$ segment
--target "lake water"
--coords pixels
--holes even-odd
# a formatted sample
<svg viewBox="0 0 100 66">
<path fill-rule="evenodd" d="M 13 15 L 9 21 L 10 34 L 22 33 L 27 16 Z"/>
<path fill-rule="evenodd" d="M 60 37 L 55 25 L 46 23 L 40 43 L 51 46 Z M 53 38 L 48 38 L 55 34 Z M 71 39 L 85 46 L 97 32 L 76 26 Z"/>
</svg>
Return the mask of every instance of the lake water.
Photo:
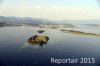
<svg viewBox="0 0 100 66">
<path fill-rule="evenodd" d="M 41 34 L 36 33 L 38 32 L 36 31 L 40 29 L 41 28 L 25 27 L 0 27 L 0 66 L 44 66 L 42 65 L 47 66 L 100 66 L 100 37 L 90 36 L 83 36 L 77 35 L 66 33 L 61 32 L 60 30 L 52 29 L 43 29 L 47 31 Z M 96 63 L 86 63 L 80 64 L 82 63 L 72 64 L 68 63 L 64 64 L 52 64 L 51 62 L 51 58 L 61 58 L 59 59 L 74 58 L 72 57 L 79 58 L 95 58 Z M 42 46 L 28 44 L 26 41 L 32 36 L 37 34 L 38 35 L 45 35 L 49 37 L 49 39 L 48 43 Z M 96 29 L 96 28 L 94 29 L 80 29 L 83 31 L 88 31 L 100 33 L 100 29 Z"/>
</svg>

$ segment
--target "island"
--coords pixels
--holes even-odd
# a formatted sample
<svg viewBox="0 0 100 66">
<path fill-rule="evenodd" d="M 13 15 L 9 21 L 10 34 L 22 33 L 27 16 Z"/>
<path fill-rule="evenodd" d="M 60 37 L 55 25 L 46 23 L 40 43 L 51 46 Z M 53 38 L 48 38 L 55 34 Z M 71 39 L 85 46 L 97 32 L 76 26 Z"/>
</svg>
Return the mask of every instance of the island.
<svg viewBox="0 0 100 66">
<path fill-rule="evenodd" d="M 31 37 L 30 37 L 27 42 L 32 45 L 36 45 L 43 46 L 43 44 L 47 44 L 47 43 L 49 39 L 49 37 L 47 36 L 41 36 L 35 35 Z"/>
</svg>

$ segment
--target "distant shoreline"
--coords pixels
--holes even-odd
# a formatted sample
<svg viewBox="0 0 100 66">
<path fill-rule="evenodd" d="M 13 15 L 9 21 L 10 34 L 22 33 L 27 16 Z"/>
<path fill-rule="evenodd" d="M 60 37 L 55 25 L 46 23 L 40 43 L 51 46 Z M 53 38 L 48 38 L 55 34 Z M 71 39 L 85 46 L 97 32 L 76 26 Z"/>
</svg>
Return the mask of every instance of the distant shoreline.
<svg viewBox="0 0 100 66">
<path fill-rule="evenodd" d="M 95 36 L 100 37 L 100 34 L 92 33 L 88 33 L 80 31 L 73 30 L 69 30 L 61 29 L 61 31 L 65 33 L 69 33 L 73 34 L 78 35 L 91 36 Z"/>
</svg>

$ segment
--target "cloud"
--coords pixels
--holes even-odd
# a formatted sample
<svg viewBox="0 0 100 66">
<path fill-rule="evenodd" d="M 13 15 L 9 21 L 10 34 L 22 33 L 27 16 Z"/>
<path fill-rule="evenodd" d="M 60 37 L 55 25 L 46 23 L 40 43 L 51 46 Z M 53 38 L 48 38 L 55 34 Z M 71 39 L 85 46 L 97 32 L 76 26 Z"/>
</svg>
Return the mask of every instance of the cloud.
<svg viewBox="0 0 100 66">
<path fill-rule="evenodd" d="M 54 6 L 56 7 L 48 7 L 44 6 L 46 7 L 40 6 L 30 6 L 32 7 L 22 6 L 19 7 L 15 6 L 2 6 L 0 9 L 0 15 L 9 16 L 14 16 L 27 17 L 40 18 L 55 19 L 62 19 L 77 20 L 82 20 L 86 19 L 84 20 L 91 19 L 100 19 L 100 10 L 85 9 L 75 8 L 58 7 Z"/>
</svg>

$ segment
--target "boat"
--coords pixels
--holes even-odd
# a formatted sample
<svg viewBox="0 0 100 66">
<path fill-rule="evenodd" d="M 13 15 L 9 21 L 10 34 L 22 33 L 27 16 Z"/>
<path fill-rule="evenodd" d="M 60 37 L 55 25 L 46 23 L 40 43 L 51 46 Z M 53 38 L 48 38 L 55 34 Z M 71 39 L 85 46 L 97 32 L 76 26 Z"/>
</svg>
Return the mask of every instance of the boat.
<svg viewBox="0 0 100 66">
<path fill-rule="evenodd" d="M 43 30 L 39 30 L 36 32 L 41 33 L 46 32 Z"/>
</svg>

